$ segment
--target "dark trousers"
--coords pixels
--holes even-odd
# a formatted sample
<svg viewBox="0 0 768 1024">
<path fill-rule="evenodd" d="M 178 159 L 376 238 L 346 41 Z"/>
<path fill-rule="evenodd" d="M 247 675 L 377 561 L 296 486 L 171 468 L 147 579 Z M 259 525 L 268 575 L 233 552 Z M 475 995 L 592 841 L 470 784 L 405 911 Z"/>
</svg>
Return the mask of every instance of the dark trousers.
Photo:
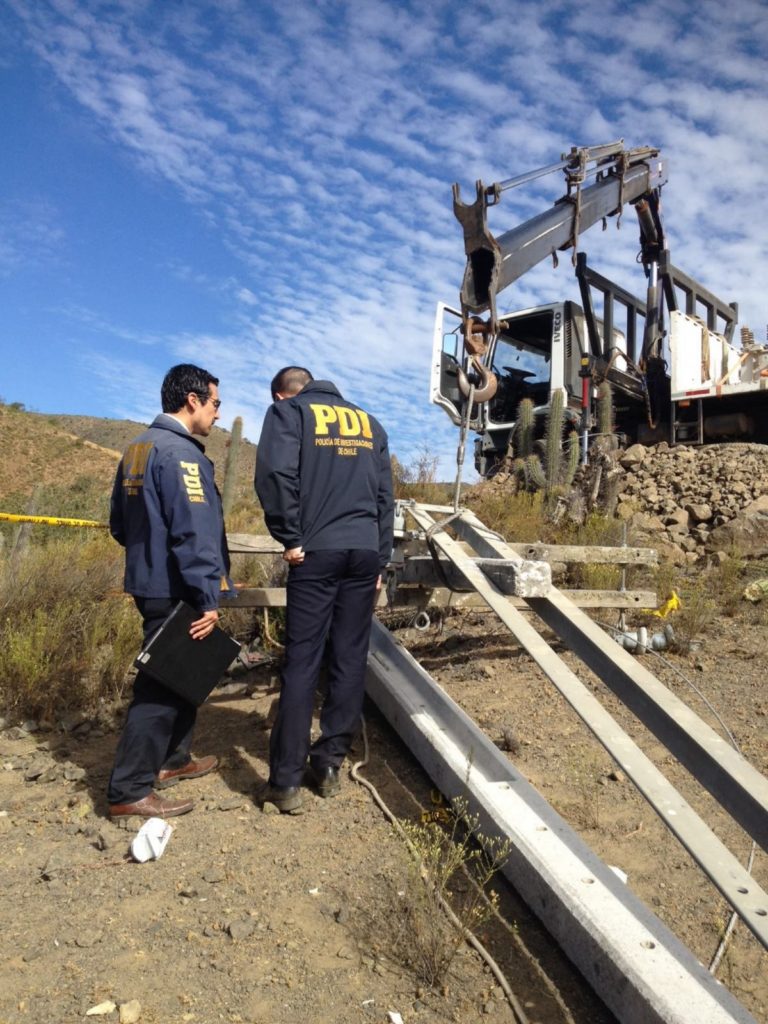
<svg viewBox="0 0 768 1024">
<path fill-rule="evenodd" d="M 376 551 L 354 550 L 308 551 L 303 564 L 290 567 L 287 585 L 286 640 L 277 718 L 270 737 L 270 784 L 279 787 L 297 786 L 301 783 L 309 756 L 313 767 L 339 766 L 347 753 L 358 725 L 364 698 L 366 664 L 380 558 Z M 321 736 L 310 748 L 310 734 L 315 692 L 327 639 L 329 648 L 328 687 L 320 718 Z"/>
<path fill-rule="evenodd" d="M 132 803 L 148 795 L 151 791 L 160 769 L 181 767 L 190 760 L 190 749 L 197 710 L 195 706 L 175 694 L 140 670 L 134 680 L 133 697 L 118 746 L 106 796 L 110 804 Z M 148 640 L 163 623 L 177 603 L 177 599 L 156 599 L 135 597 L 135 603 L 143 618 L 144 643 Z"/>
</svg>

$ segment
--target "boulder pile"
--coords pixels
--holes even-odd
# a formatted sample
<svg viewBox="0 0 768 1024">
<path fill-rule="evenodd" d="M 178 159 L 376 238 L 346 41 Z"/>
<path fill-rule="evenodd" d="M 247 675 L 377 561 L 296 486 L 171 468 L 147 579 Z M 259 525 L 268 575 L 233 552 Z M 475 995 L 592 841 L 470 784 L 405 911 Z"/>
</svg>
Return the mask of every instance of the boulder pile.
<svg viewBox="0 0 768 1024">
<path fill-rule="evenodd" d="M 615 454 L 624 473 L 619 483 L 618 515 L 627 521 L 636 543 L 644 543 L 657 548 L 667 557 L 680 564 L 710 557 L 722 559 L 731 551 L 746 557 L 768 556 L 768 446 L 750 443 L 719 444 L 702 447 L 675 446 L 662 443 L 654 446 L 635 445 Z"/>
</svg>

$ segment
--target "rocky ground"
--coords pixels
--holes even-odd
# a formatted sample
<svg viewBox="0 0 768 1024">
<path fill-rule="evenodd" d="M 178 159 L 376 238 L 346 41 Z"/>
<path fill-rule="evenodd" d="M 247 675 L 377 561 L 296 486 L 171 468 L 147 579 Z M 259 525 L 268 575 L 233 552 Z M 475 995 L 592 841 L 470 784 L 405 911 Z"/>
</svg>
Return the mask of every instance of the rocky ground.
<svg viewBox="0 0 768 1024">
<path fill-rule="evenodd" d="M 266 774 L 267 724 L 275 694 L 273 669 L 268 667 L 221 691 L 202 709 L 196 750 L 222 756 L 221 771 L 182 786 L 197 802 L 193 813 L 178 820 L 162 858 L 138 865 L 127 855 L 132 833 L 105 821 L 104 788 L 117 733 L 104 721 L 68 720 L 65 731 L 29 732 L 14 726 L 0 734 L 0 884 L 5 895 L 0 916 L 0 1022 L 74 1023 L 99 1006 L 106 1021 L 176 1022 L 267 1022 L 307 1024 L 371 1021 L 438 1022 L 515 1021 L 501 991 L 475 954 L 462 948 L 444 984 L 432 990 L 414 974 L 392 942 L 402 929 L 402 895 L 412 883 L 403 846 L 366 791 L 346 777 L 340 797 L 325 801 L 308 791 L 304 815 L 264 814 L 254 797 Z M 397 632 L 431 673 L 499 743 L 518 767 L 603 858 L 627 872 L 629 884 L 706 964 L 714 954 L 728 917 L 723 901 L 512 638 L 490 616 L 467 612 L 436 622 L 426 634 L 404 625 Z M 719 710 L 748 758 L 763 772 L 768 771 L 764 670 L 765 618 L 746 603 L 734 618 L 718 621 L 693 655 L 667 655 L 669 666 L 646 654 L 646 665 L 719 730 L 685 676 Z M 532 1023 L 611 1024 L 613 1019 L 585 987 L 511 890 L 499 883 L 503 919 L 484 927 L 481 935 L 497 957 Z M 433 806 L 429 781 L 373 710 L 369 709 L 370 762 L 363 770 L 400 818 L 415 821 Z M 746 862 L 751 843 L 602 686 L 582 668 L 579 673 L 737 855 Z M 768 956 L 742 926 L 736 928 L 718 975 L 760 1022 L 768 1021 Z M 768 886 L 766 855 L 758 850 L 752 872 L 762 886 Z"/>
<path fill-rule="evenodd" d="M 119 709 L 106 708 L 95 718 L 70 717 L 59 723 L 0 726 L 0 1024 L 71 1024 L 88 1019 L 156 1024 L 325 1024 L 516 1021 L 498 985 L 474 952 L 462 947 L 444 981 L 432 988 L 413 971 L 414 951 L 403 938 L 404 904 L 415 891 L 404 845 L 365 789 L 346 776 L 340 797 L 324 801 L 307 790 L 305 813 L 295 816 L 263 813 L 256 796 L 265 779 L 269 716 L 276 695 L 275 662 L 268 662 L 217 692 L 201 711 L 196 750 L 221 756 L 220 771 L 175 790 L 196 800 L 194 813 L 172 821 L 175 830 L 161 859 L 139 865 L 127 852 L 137 823 L 124 830 L 106 821 L 104 791 L 117 736 Z M 488 732 L 520 770 L 603 858 L 628 874 L 628 884 L 707 965 L 718 947 L 730 914 L 721 898 L 522 650 L 491 615 L 466 612 L 439 619 L 425 632 L 413 629 L 407 616 L 389 623 L 432 675 Z M 619 512 L 632 525 L 633 543 L 652 542 L 686 571 L 736 551 L 766 554 L 767 449 L 752 445 L 669 450 L 623 452 Z M 747 759 L 768 774 L 765 608 L 733 597 L 732 579 L 729 614 L 703 619 L 695 651 L 642 656 L 646 666 L 719 732 L 728 726 Z M 531 1024 L 616 1024 L 527 911 L 520 895 L 498 882 L 501 915 L 484 926 L 480 935 L 499 962 Z M 430 783 L 391 731 L 368 709 L 370 756 L 364 771 L 399 818 L 416 822 L 434 807 Z M 563 651 L 566 660 L 744 864 L 752 843 L 600 683 Z M 768 955 L 740 924 L 726 947 L 717 975 L 762 1024 L 768 1024 Z M 760 885 L 768 888 L 767 854 L 757 849 L 751 871 Z M 741 583 L 768 573 L 752 561 Z"/>
<path fill-rule="evenodd" d="M 649 448 L 638 444 L 615 454 L 622 472 L 619 483 L 618 515 L 628 521 L 636 539 L 649 538 L 662 554 L 677 564 L 695 562 L 708 555 L 726 554 L 736 548 L 743 555 L 762 557 L 768 554 L 768 446 L 748 443 L 711 445 L 703 448 L 680 446 L 673 448 L 664 443 Z"/>
<path fill-rule="evenodd" d="M 0 734 L 0 997 L 1 1024 L 67 1024 L 88 1019 L 159 1024 L 231 1022 L 255 1024 L 339 1024 L 367 1022 L 515 1021 L 502 992 L 475 953 L 462 946 L 445 980 L 432 989 L 408 966 L 408 943 L 403 944 L 403 901 L 414 888 L 404 847 L 366 789 L 345 777 L 341 796 L 324 801 L 307 790 L 305 813 L 296 816 L 264 813 L 255 797 L 266 776 L 267 722 L 275 694 L 273 673 L 266 669 L 216 694 L 201 711 L 196 750 L 223 758 L 219 772 L 181 785 L 197 804 L 192 814 L 172 820 L 174 830 L 160 860 L 139 864 L 128 853 L 138 819 L 125 831 L 105 819 L 104 789 L 117 736 L 108 714 L 96 722 L 75 717 L 48 731 L 9 727 Z M 570 1019 L 563 997 L 577 1020 L 608 1024 L 611 1020 L 559 954 L 513 895 L 501 890 L 502 910 L 512 929 L 495 919 L 482 931 L 533 1022 L 554 1024 Z M 371 708 L 369 763 L 362 771 L 400 818 L 416 822 L 433 806 L 429 782 Z"/>
<path fill-rule="evenodd" d="M 404 639 L 417 659 L 505 751 L 516 766 L 606 862 L 628 874 L 628 885 L 706 965 L 710 965 L 730 916 L 729 908 L 689 855 L 685 852 L 563 699 L 507 631 L 489 615 L 467 613 L 444 620 L 441 633 L 415 635 L 414 629 L 404 631 Z M 728 727 L 746 758 L 763 774 L 768 774 L 768 692 L 765 681 L 766 617 L 744 600 L 733 617 L 720 617 L 703 633 L 694 652 L 643 655 L 640 661 L 721 736 Z M 768 858 L 692 778 L 665 749 L 583 665 L 549 634 L 559 654 L 744 865 L 754 851 L 753 875 L 764 889 L 768 886 Z M 760 1022 L 768 1022 L 768 954 L 743 925 L 738 925 L 716 974 Z M 603 613 L 605 621 L 616 623 L 616 613 Z"/>
</svg>

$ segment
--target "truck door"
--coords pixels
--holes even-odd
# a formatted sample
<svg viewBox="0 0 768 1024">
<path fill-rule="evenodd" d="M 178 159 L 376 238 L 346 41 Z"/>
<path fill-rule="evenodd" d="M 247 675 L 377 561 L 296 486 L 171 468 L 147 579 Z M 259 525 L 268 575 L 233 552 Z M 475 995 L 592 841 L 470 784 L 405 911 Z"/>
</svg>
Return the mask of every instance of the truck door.
<svg viewBox="0 0 768 1024">
<path fill-rule="evenodd" d="M 461 330 L 461 312 L 443 303 L 438 303 L 435 318 L 430 386 L 430 401 L 443 409 L 455 425 L 460 425 L 464 399 L 459 389 L 456 370 L 461 366 L 466 369 L 466 361 Z M 474 428 L 479 427 L 479 422 L 476 418 L 470 425 Z"/>
</svg>

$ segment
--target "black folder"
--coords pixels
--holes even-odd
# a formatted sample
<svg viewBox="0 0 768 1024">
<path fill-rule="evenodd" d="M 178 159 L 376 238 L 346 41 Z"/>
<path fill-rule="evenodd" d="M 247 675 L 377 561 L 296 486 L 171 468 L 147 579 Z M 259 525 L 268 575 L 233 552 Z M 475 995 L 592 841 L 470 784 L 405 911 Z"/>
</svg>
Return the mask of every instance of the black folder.
<svg viewBox="0 0 768 1024">
<path fill-rule="evenodd" d="M 198 706 L 204 702 L 228 667 L 236 659 L 241 645 L 218 627 L 202 640 L 194 640 L 189 633 L 190 625 L 201 617 L 201 613 L 181 600 L 162 625 L 151 637 L 134 662 L 136 668 L 146 673 L 175 693 Z"/>
</svg>

